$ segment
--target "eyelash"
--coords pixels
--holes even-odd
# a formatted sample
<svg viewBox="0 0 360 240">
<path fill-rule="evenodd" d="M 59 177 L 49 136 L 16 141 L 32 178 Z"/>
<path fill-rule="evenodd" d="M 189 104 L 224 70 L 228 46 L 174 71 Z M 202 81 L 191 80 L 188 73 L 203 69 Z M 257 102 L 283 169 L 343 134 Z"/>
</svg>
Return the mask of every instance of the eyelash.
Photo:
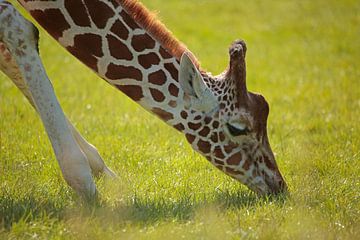
<svg viewBox="0 0 360 240">
<path fill-rule="evenodd" d="M 249 129 L 247 127 L 244 129 L 239 129 L 235 127 L 228 123 L 226 125 L 229 131 L 232 136 L 236 136 L 245 135 L 249 133 Z"/>
</svg>

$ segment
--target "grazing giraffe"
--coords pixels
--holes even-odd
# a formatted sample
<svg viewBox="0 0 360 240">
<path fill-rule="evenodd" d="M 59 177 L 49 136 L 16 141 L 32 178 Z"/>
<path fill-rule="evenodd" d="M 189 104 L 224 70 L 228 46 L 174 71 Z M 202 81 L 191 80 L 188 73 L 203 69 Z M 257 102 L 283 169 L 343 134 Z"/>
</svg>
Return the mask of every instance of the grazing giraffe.
<svg viewBox="0 0 360 240">
<path fill-rule="evenodd" d="M 279 193 L 287 188 L 278 168 L 267 137 L 267 118 L 270 108 L 262 95 L 247 91 L 246 76 L 245 55 L 247 49 L 244 41 L 235 41 L 229 48 L 230 63 L 228 68 L 220 75 L 214 76 L 202 70 L 193 54 L 168 31 L 142 4 L 135 0 L 72 0 L 38 1 L 18 0 L 21 4 L 44 29 L 72 54 L 109 83 L 146 109 L 156 115 L 168 124 L 183 133 L 193 148 L 219 169 L 239 181 L 258 194 Z M 47 132 L 64 177 L 68 184 L 81 195 L 92 198 L 97 192 L 91 173 L 113 175 L 112 171 L 107 167 L 95 148 L 84 139 L 66 118 L 57 100 L 38 54 L 38 32 L 35 26 L 23 18 L 11 4 L 0 0 L 0 68 L 14 81 L 38 112 Z"/>
</svg>

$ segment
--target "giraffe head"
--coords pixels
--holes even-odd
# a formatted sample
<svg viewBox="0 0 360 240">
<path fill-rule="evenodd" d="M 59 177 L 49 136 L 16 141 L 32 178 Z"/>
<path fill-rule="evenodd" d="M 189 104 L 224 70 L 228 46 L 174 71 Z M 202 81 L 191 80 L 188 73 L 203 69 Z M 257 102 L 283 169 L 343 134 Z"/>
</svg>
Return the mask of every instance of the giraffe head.
<svg viewBox="0 0 360 240">
<path fill-rule="evenodd" d="M 200 118 L 195 116 L 188 122 L 189 132 L 184 134 L 194 149 L 202 154 L 218 168 L 247 186 L 255 192 L 261 195 L 272 193 L 276 194 L 286 190 L 286 184 L 278 168 L 268 140 L 267 131 L 267 119 L 269 112 L 268 104 L 262 95 L 247 91 L 246 82 L 246 69 L 245 62 L 246 46 L 244 41 L 235 41 L 229 48 L 230 61 L 228 69 L 218 76 L 213 77 L 208 74 L 200 72 L 186 53 L 181 58 L 179 77 L 180 85 L 184 92 L 185 109 L 190 109 L 194 115 L 200 114 Z"/>
</svg>

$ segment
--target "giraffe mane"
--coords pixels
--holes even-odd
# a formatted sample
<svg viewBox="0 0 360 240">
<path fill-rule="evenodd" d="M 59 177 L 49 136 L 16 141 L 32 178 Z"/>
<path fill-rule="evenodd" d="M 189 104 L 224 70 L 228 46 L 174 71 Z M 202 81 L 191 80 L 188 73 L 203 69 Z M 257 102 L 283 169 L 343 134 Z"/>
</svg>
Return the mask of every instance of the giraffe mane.
<svg viewBox="0 0 360 240">
<path fill-rule="evenodd" d="M 155 40 L 159 42 L 162 47 L 178 60 L 179 60 L 184 52 L 187 52 L 195 65 L 199 68 L 199 62 L 190 50 L 171 33 L 161 21 L 157 18 L 155 14 L 149 11 L 142 3 L 137 0 L 117 0 L 118 2 L 125 10 L 135 21 L 138 24 L 152 36 Z"/>
</svg>

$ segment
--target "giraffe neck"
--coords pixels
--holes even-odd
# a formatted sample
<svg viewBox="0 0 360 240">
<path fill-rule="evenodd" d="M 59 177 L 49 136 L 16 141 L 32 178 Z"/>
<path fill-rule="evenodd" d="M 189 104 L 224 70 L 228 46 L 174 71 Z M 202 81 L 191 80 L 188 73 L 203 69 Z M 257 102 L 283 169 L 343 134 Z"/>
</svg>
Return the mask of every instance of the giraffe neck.
<svg viewBox="0 0 360 240">
<path fill-rule="evenodd" d="M 21 3 L 40 24 L 63 46 L 77 58 L 93 70 L 102 78 L 123 92 L 146 109 L 154 113 L 166 122 L 181 131 L 185 129 L 184 118 L 191 115 L 195 118 L 199 118 L 194 111 L 185 110 L 184 103 L 184 94 L 178 82 L 179 56 L 187 49 L 172 38 L 169 33 L 161 26 L 145 29 L 144 25 L 155 26 L 146 12 L 142 14 L 147 17 L 141 17 L 140 10 L 145 11 L 138 2 L 126 0 L 121 1 L 77 0 L 61 0 L 48 2 L 19 0 Z M 131 15 L 131 10 L 138 12 Z"/>
</svg>

